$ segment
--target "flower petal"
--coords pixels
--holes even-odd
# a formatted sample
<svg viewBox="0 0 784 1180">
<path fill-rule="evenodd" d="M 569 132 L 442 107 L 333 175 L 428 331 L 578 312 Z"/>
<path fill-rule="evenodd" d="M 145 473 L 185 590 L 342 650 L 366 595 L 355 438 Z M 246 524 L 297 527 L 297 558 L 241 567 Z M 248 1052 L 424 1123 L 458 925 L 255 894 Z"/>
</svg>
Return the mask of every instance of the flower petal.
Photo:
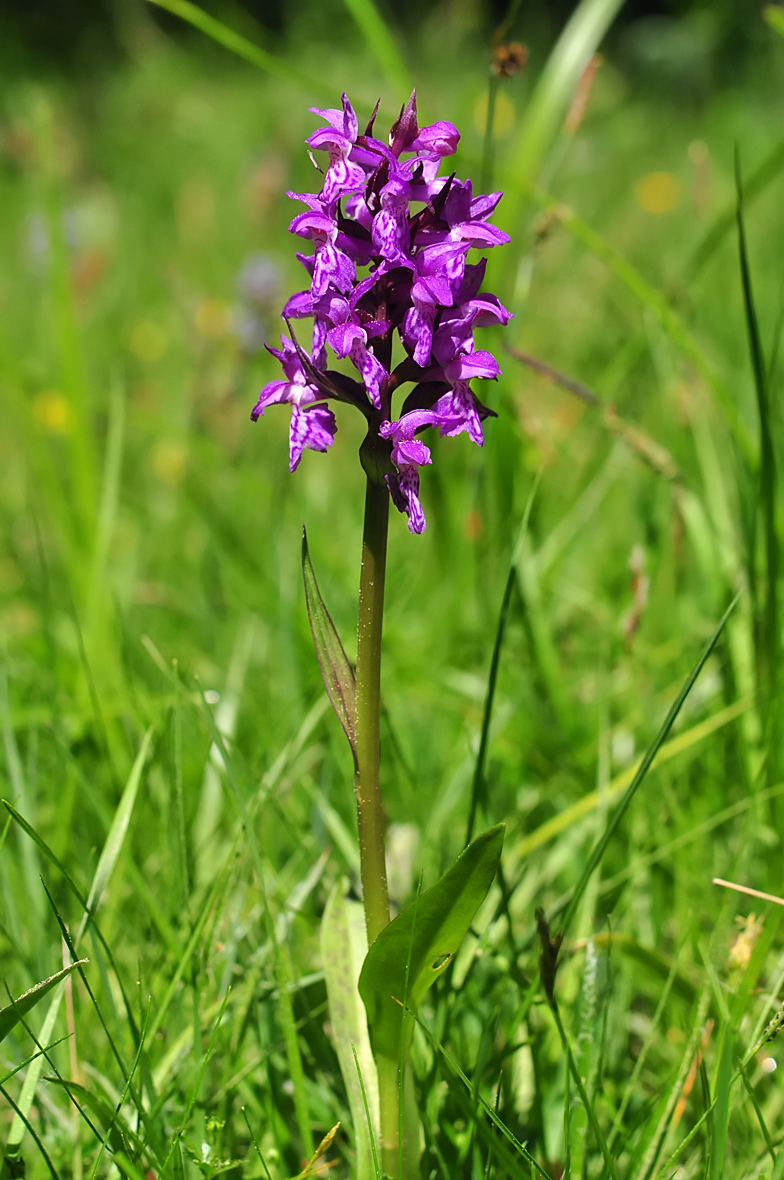
<svg viewBox="0 0 784 1180">
<path fill-rule="evenodd" d="M 290 470 L 293 474 L 300 461 L 304 448 L 325 452 L 330 445 L 331 447 L 337 428 L 333 412 L 321 404 L 305 410 L 293 405 L 289 435 L 290 459 Z"/>
<path fill-rule="evenodd" d="M 426 526 L 426 521 L 419 497 L 419 475 L 416 467 L 402 469 L 396 474 L 385 475 L 386 480 L 393 502 L 399 511 L 407 513 L 409 519 L 408 529 L 415 535 L 421 534 Z"/>
</svg>

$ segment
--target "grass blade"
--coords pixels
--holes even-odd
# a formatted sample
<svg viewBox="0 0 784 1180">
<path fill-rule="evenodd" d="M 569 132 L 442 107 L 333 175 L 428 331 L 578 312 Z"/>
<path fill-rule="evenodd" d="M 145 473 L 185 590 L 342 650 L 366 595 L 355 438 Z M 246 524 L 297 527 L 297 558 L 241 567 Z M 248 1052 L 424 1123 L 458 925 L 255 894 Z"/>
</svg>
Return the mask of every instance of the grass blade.
<svg viewBox="0 0 784 1180">
<path fill-rule="evenodd" d="M 765 1121 L 764 1116 L 748 1076 L 746 1068 L 740 1058 L 738 1060 L 738 1068 L 745 1089 L 753 1107 L 764 1139 L 769 1153 L 774 1163 L 776 1162 L 776 1155 L 768 1128 Z"/>
<path fill-rule="evenodd" d="M 152 735 L 150 728 L 144 738 L 116 812 L 99 861 L 74 943 L 77 948 L 89 920 L 103 896 L 120 853 L 129 825 Z M 40 1057 L 32 1065 L 27 1075 L 19 1097 L 19 1109 L 13 1121 L 7 1142 L 6 1155 L 13 1159 L 19 1155 L 29 1114 L 43 1067 L 44 1058 Z M 39 1035 L 40 1043 L 47 1043 L 51 1041 L 63 993 L 62 981 L 56 988 Z"/>
<path fill-rule="evenodd" d="M 593 873 L 600 863 L 609 844 L 636 792 L 646 775 L 708 658 L 716 645 L 740 595 L 736 595 L 723 615 L 669 711 L 656 737 L 646 753 L 633 779 L 608 825 L 603 836 L 594 849 L 576 887 L 563 919 L 563 929 L 567 927 L 575 911 Z"/>
<path fill-rule="evenodd" d="M 561 126 L 583 72 L 622 5 L 623 0 L 582 0 L 571 16 L 549 58 L 529 103 L 516 146 L 512 152 L 514 160 L 512 175 L 521 192 L 525 194 L 535 182 L 543 161 Z"/>
<path fill-rule="evenodd" d="M 777 597 L 779 562 L 779 549 L 776 525 L 776 465 L 768 380 L 752 286 L 745 230 L 742 186 L 739 154 L 736 149 L 735 168 L 738 242 L 746 324 L 759 418 L 760 493 L 764 523 L 764 538 L 767 573 L 767 584 L 765 610 L 765 630 L 760 652 L 767 676 L 767 703 L 769 712 L 776 695 L 779 643 Z"/>
<path fill-rule="evenodd" d="M 590 1125 L 604 1159 L 606 1170 L 614 1180 L 619 1180 L 617 1169 L 600 1126 L 575 1059 L 555 1001 L 551 998 L 550 1005 L 567 1059 L 568 1067 L 578 1091 Z"/>
<path fill-rule="evenodd" d="M 327 88 L 324 81 L 306 74 L 253 43 L 218 20 L 188 0 L 147 0 L 178 17 L 209 37 L 224 48 L 269 74 L 289 80 L 293 80 L 310 90 L 314 89 L 323 93 Z"/>
<path fill-rule="evenodd" d="M 478 805 L 484 798 L 484 775 L 498 672 L 506 625 L 514 587 L 517 581 L 517 569 L 522 543 L 527 530 L 531 511 L 541 475 L 540 468 L 533 482 L 524 511 L 518 536 L 513 551 L 499 614 L 485 699 L 479 749 L 473 777 L 471 799 L 465 839 L 466 846 L 471 843 Z"/>
<path fill-rule="evenodd" d="M 203 711 L 214 741 L 221 755 L 246 837 L 259 884 L 266 923 L 275 956 L 275 974 L 278 987 L 278 1018 L 285 1040 L 287 1061 L 294 1090 L 294 1105 L 304 1158 L 310 1158 L 313 1151 L 312 1134 L 302 1061 L 293 1009 L 290 986 L 293 980 L 293 970 L 288 946 L 284 940 L 278 938 L 268 899 L 263 864 L 255 833 L 231 758 L 220 730 L 202 692 Z"/>
<path fill-rule="evenodd" d="M 625 1113 L 631 1099 L 645 1063 L 646 1058 L 653 1044 L 658 1031 L 659 1023 L 663 1015 L 677 972 L 677 960 L 674 960 L 666 981 L 649 1029 L 638 1055 L 629 1082 L 624 1091 L 623 1096 L 612 1126 L 608 1140 L 608 1147 L 612 1148 L 621 1129 Z"/>
<path fill-rule="evenodd" d="M 83 966 L 89 961 L 84 959 L 71 964 L 57 973 L 35 985 L 10 1004 L 0 1009 L 0 1043 L 8 1036 L 16 1025 L 42 998 L 75 969 Z"/>
<path fill-rule="evenodd" d="M 375 1136 L 369 1103 L 361 1069 L 354 1043 L 352 1042 L 351 1046 L 355 1064 L 365 1115 L 372 1156 L 373 1170 L 376 1180 L 381 1180 Z M 358 1168 L 358 1177 L 361 1175 Z"/>
<path fill-rule="evenodd" d="M 75 941 L 77 946 L 91 914 L 95 912 L 100 903 L 122 848 L 136 800 L 143 770 L 148 754 L 153 732 L 152 727 L 147 730 L 129 776 L 98 863 L 92 885 L 87 900 L 87 912 L 83 915 Z"/>
<path fill-rule="evenodd" d="M 636 1180 L 648 1180 L 654 1169 L 676 1106 L 699 1046 L 703 1026 L 710 1004 L 711 995 L 710 986 L 706 982 L 698 1003 L 696 1016 L 693 1022 L 690 1036 L 674 1081 L 636 1177 Z M 664 1170 L 668 1170 L 671 1162 L 669 1160 Z M 708 1116 L 703 1114 L 703 1120 Z"/>
<path fill-rule="evenodd" d="M 554 214 L 569 232 L 607 265 L 613 273 L 655 317 L 662 329 L 675 345 L 691 362 L 709 386 L 746 461 L 752 469 L 756 464 L 756 446 L 740 415 L 732 393 L 723 382 L 681 319 L 663 294 L 657 290 L 604 238 L 570 209 L 544 193 L 534 192 L 533 197 L 542 208 Z"/>
<path fill-rule="evenodd" d="M 28 1112 L 24 1111 L 8 1092 L 2 1084 L 0 1084 L 0 1092 L 6 1100 L 15 1113 L 15 1120 L 19 1120 L 23 1128 L 28 1130 L 41 1153 L 45 1161 L 53 1180 L 60 1180 L 59 1175 L 34 1127 L 29 1121 Z M 11 1176 L 17 1174 L 12 1172 L 8 1161 L 13 1161 L 14 1157 L 7 1153 L 6 1158 L 0 1171 L 0 1180 L 10 1180 Z"/>
<path fill-rule="evenodd" d="M 693 282 L 736 222 L 737 212 L 736 205 L 732 205 L 718 216 L 693 253 L 684 273 L 684 281 L 688 284 Z M 749 177 L 744 187 L 744 196 L 747 203 L 766 189 L 769 184 L 778 176 L 784 166 L 784 141 L 780 141 L 771 150 Z"/>
<path fill-rule="evenodd" d="M 730 1115 L 730 1102 L 732 1082 L 733 1032 L 731 1025 L 727 1022 L 723 1027 L 717 1052 L 718 1064 L 713 1096 L 713 1132 L 711 1162 L 711 1180 L 721 1180 L 724 1166 Z"/>
<path fill-rule="evenodd" d="M 378 62 L 388 82 L 402 103 L 408 96 L 413 88 L 411 77 L 401 55 L 394 37 L 382 18 L 372 0 L 344 0 L 345 5 L 361 31 L 371 52 Z"/>
<path fill-rule="evenodd" d="M 408 1009 L 408 1013 L 423 1031 L 432 1045 L 440 1054 L 450 1069 L 463 1084 L 490 1120 L 514 1149 L 530 1166 L 533 1172 L 544 1180 L 551 1180 L 549 1175 L 536 1160 L 486 1101 L 479 1092 L 475 1092 L 471 1081 L 454 1059 L 417 1014 Z"/>
<path fill-rule="evenodd" d="M 751 700 L 741 700 L 734 703 L 661 745 L 651 765 L 651 769 L 664 765 L 702 740 L 738 718 L 752 706 Z M 557 836 L 599 806 L 600 801 L 599 792 L 595 790 L 587 793 L 576 803 L 562 811 L 519 841 L 515 848 L 516 855 L 521 859 Z M 643 763 L 639 761 L 617 775 L 608 785 L 604 793 L 604 802 L 610 806 L 627 788 Z"/>
</svg>

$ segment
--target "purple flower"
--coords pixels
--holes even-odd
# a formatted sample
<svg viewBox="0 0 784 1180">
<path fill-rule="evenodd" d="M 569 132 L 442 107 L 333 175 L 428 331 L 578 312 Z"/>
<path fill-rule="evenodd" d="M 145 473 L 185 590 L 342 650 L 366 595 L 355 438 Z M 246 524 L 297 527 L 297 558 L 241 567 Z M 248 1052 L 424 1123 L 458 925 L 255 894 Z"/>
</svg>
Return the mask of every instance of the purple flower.
<svg viewBox="0 0 784 1180">
<path fill-rule="evenodd" d="M 456 151 L 460 136 L 454 125 L 442 121 L 419 127 L 415 92 L 401 110 L 385 142 L 373 134 L 377 108 L 363 132 L 345 93 L 339 109 L 311 109 L 325 121 L 307 140 L 308 148 L 329 153 L 321 193 L 288 193 L 307 207 L 291 221 L 290 232 L 312 244 L 310 253 L 297 253 L 308 275 L 309 287 L 289 297 L 282 314 L 285 320 L 313 319 L 310 356 L 292 339 L 269 351 L 281 361 L 285 379 L 264 386 L 252 415 L 255 421 L 269 404 L 286 402 L 291 406 L 290 465 L 294 471 L 305 448 L 324 451 L 330 446 L 337 426 L 328 399 L 353 404 L 366 418 L 368 435 L 360 454 L 370 479 L 385 478 L 395 507 L 408 515 L 410 531 L 420 533 L 426 523 L 419 496 L 420 468 L 432 462 L 430 452 L 417 433 L 431 425 L 447 438 L 465 431 L 477 445 L 483 445 L 482 420 L 494 412 L 480 404 L 470 382 L 497 378 L 501 374 L 493 355 L 475 347 L 475 328 L 505 325 L 511 317 L 495 296 L 481 291 L 487 261 L 468 262 L 471 249 L 485 250 L 510 239 L 489 221 L 502 194 L 474 196 L 471 181 L 440 175 L 443 159 Z M 391 405 L 399 387 L 414 383 L 396 416 Z M 405 354 L 393 364 L 394 336 L 398 336 Z M 330 353 L 338 362 L 337 370 L 328 367 Z"/>
<path fill-rule="evenodd" d="M 300 214 L 290 223 L 290 232 L 314 241 L 315 251 L 312 276 L 312 294 L 317 297 L 324 294 L 333 286 L 338 290 L 347 293 L 351 291 L 356 272 L 355 265 L 349 257 L 335 245 L 339 230 L 336 221 L 324 211 L 313 211 Z"/>
<path fill-rule="evenodd" d="M 290 472 L 295 471 L 305 448 L 324 452 L 332 443 L 337 427 L 334 415 L 326 406 L 312 404 L 324 397 L 318 387 L 311 383 L 303 365 L 299 351 L 293 343 L 283 335 L 281 350 L 267 346 L 268 351 L 281 361 L 286 380 L 269 382 L 262 390 L 251 414 L 252 421 L 257 421 L 267 407 L 274 404 L 289 403 L 292 410 L 289 439 L 290 457 Z"/>
<path fill-rule="evenodd" d="M 460 355 L 444 367 L 444 375 L 452 386 L 451 391 L 441 396 L 434 406 L 437 413 L 445 418 L 440 430 L 441 436 L 453 436 L 465 430 L 476 445 L 483 446 L 483 438 L 479 407 L 468 383 L 475 377 L 495 380 L 500 374 L 500 368 L 490 352 L 480 351 Z"/>
<path fill-rule="evenodd" d="M 431 410 L 414 410 L 406 414 L 397 422 L 384 421 L 379 428 L 379 435 L 392 441 L 391 459 L 397 468 L 397 473 L 385 475 L 393 502 L 399 511 L 407 513 L 409 520 L 409 530 L 416 535 L 424 531 L 426 521 L 419 497 L 419 467 L 432 463 L 430 449 L 413 435 L 423 427 L 434 424 L 445 425 L 449 420 L 447 416 Z"/>
<path fill-rule="evenodd" d="M 345 93 L 342 93 L 342 110 L 310 108 L 311 112 L 319 115 L 327 121 L 328 126 L 313 133 L 307 141 L 309 148 L 328 150 L 330 161 L 322 193 L 324 200 L 331 201 L 344 194 L 362 187 L 365 181 L 365 173 L 361 166 L 350 161 L 349 157 L 358 134 L 358 122 L 354 111 Z"/>
</svg>

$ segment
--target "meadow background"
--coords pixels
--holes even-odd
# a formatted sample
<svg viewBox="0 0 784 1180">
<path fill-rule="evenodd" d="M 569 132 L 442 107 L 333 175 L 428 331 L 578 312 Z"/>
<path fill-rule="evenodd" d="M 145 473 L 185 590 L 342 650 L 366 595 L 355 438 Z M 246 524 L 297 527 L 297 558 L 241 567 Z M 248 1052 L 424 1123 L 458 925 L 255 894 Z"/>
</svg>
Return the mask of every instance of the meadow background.
<svg viewBox="0 0 784 1180">
<path fill-rule="evenodd" d="M 330 455 L 309 454 L 289 476 L 285 411 L 248 421 L 257 390 L 277 369 L 261 345 L 277 339 L 281 302 L 304 284 L 286 226 L 297 209 L 284 195 L 313 183 L 303 141 L 317 123 L 308 106 L 334 106 L 345 88 L 364 122 L 378 97 L 385 128 L 415 82 L 422 122 L 449 118 L 462 130 L 457 172 L 507 190 L 497 218 L 514 242 L 491 259 L 487 282 L 517 316 L 504 335 L 486 335 L 505 372 L 483 398 L 498 412 L 481 451 L 460 439 L 432 441 L 434 465 L 423 472 L 424 537 L 391 519 L 384 672 L 384 776 L 392 901 L 403 906 L 462 850 L 473 796 L 480 824 L 507 823 L 503 870 L 455 964 L 426 1004 L 423 1017 L 471 1081 L 467 1087 L 423 1034 L 415 1046 L 426 1177 L 531 1176 L 478 1104 L 488 1102 L 551 1177 L 613 1174 L 565 1070 L 564 1052 L 538 983 L 534 907 L 557 914 L 689 671 L 735 593 L 742 592 L 727 627 L 608 848 L 566 937 L 556 995 L 617 1177 L 739 1178 L 784 1175 L 780 1050 L 763 1032 L 781 1003 L 784 951 L 778 907 L 717 889 L 714 875 L 782 894 L 783 764 L 779 733 L 780 343 L 783 303 L 784 43 L 757 3 L 485 5 L 472 0 L 379 5 L 299 2 L 288 6 L 212 5 L 208 11 L 272 58 L 259 70 L 169 14 L 140 4 L 8 7 L 0 19 L 0 700 L 2 796 L 15 808 L 0 815 L 0 974 L 13 997 L 68 963 L 60 922 L 88 962 L 18 1022 L 0 1011 L 0 1121 L 7 1177 L 292 1177 L 311 1152 L 300 1131 L 305 1107 L 314 1141 L 342 1120 L 326 1159 L 348 1177 L 354 1137 L 326 1008 L 318 923 L 334 884 L 358 879 L 350 757 L 325 701 L 305 614 L 299 562 L 303 522 L 323 595 L 352 654 L 361 528 L 360 420 L 343 413 Z M 496 84 L 494 133 L 486 132 L 493 35 L 528 46 L 528 69 Z M 508 602 L 483 774 L 475 774 L 501 602 Z M 745 226 L 753 300 L 742 282 L 736 221 L 736 150 L 745 184 Z M 263 892 L 237 815 L 237 796 L 249 807 L 263 857 Z M 293 1076 L 283 994 L 290 998 L 305 1081 Z M 520 350 L 557 372 L 539 373 L 504 349 Z M 599 405 L 559 384 L 558 373 L 591 390 Z M 555 46 L 572 68 L 546 72 Z"/>
</svg>

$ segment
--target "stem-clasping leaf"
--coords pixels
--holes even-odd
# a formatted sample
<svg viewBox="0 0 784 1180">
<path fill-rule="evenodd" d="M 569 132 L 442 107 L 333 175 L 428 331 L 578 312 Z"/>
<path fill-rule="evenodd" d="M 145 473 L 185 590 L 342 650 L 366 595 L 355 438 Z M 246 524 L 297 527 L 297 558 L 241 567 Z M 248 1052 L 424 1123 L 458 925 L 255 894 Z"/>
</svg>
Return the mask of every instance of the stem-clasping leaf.
<svg viewBox="0 0 784 1180">
<path fill-rule="evenodd" d="M 434 886 L 422 894 L 383 930 L 369 949 L 359 979 L 359 990 L 365 1005 L 374 1054 L 398 1062 L 403 1011 L 400 1006 L 405 993 L 408 1012 L 415 1013 L 425 993 L 450 963 L 486 895 L 498 867 L 506 825 L 500 824 L 478 836 Z M 414 1020 L 406 1016 L 405 1044 L 407 1050 L 413 1034 Z"/>
<path fill-rule="evenodd" d="M 302 565 L 307 611 L 314 645 L 328 698 L 356 756 L 356 686 L 354 673 L 334 624 L 320 593 L 309 554 L 306 531 L 303 526 L 302 547 Z"/>
</svg>

